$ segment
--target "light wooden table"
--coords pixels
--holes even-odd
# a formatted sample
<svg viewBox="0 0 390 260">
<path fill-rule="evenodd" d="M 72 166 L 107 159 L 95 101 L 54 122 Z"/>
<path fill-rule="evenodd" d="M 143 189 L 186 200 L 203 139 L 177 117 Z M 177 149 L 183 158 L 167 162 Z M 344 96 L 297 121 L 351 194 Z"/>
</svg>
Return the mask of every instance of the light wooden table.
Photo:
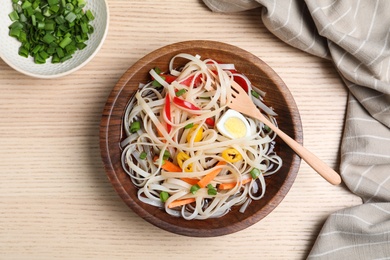
<svg viewBox="0 0 390 260">
<path fill-rule="evenodd" d="M 111 16 L 108 36 L 101 50 L 93 60 L 79 71 L 59 79 L 47 80 L 30 78 L 14 71 L 0 59 L 0 259 L 196 259 L 202 257 L 217 259 L 304 259 L 308 254 L 327 216 L 336 210 L 360 204 L 361 200 L 349 192 L 345 186 L 331 186 L 303 162 L 294 185 L 284 200 L 273 212 L 260 222 L 240 232 L 217 238 L 195 238 L 179 236 L 159 229 L 140 218 L 125 205 L 117 195 L 106 177 L 100 157 L 99 140 L 99 128 L 101 113 L 108 95 L 119 78 L 135 61 L 156 48 L 179 41 L 200 39 L 221 41 L 238 46 L 258 56 L 274 69 L 289 87 L 301 112 L 305 145 L 334 168 L 338 169 L 340 144 L 347 100 L 347 92 L 331 62 L 306 54 L 287 45 L 268 32 L 261 21 L 259 9 L 235 14 L 214 14 L 199 0 L 184 1 L 120 0 L 108 0 Z"/>
</svg>

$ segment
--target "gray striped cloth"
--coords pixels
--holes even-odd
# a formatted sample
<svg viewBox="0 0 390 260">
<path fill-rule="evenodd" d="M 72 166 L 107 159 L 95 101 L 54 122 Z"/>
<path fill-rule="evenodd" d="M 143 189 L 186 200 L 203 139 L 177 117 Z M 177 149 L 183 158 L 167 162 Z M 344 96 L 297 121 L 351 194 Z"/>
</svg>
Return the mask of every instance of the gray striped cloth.
<svg viewBox="0 0 390 260">
<path fill-rule="evenodd" d="M 364 204 L 338 211 L 329 216 L 320 233 L 307 259 L 390 259 L 390 0 L 240 0 L 203 0 L 210 9 L 217 12 L 237 12 L 260 7 L 263 22 L 268 29 L 283 41 L 301 50 L 326 59 L 331 59 L 349 90 L 349 95 L 344 133 L 341 148 L 341 161 L 340 170 L 343 180 L 349 189 L 363 199 Z"/>
</svg>

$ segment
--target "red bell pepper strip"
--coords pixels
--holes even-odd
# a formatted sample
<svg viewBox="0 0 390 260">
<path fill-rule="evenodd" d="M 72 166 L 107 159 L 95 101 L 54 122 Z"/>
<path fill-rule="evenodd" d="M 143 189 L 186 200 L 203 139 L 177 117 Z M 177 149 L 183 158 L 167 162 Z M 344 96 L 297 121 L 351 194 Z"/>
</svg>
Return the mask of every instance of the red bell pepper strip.
<svg viewBox="0 0 390 260">
<path fill-rule="evenodd" d="M 177 77 L 169 74 L 160 74 L 168 84 L 171 84 L 175 79 L 176 81 Z"/>
<path fill-rule="evenodd" d="M 165 114 L 167 119 L 170 121 L 171 121 L 171 112 L 170 105 L 171 107 L 170 101 L 171 103 L 170 99 L 170 95 L 167 93 L 165 98 L 164 111 Z M 167 126 L 167 132 L 170 133 L 170 130 L 171 132 L 172 127 L 169 122 L 166 122 Z"/>
<path fill-rule="evenodd" d="M 194 75 L 192 75 L 190 76 L 184 80 L 179 83 L 182 84 L 188 87 L 190 86 L 192 81 L 193 81 L 194 77 Z M 202 82 L 202 75 L 200 74 L 195 78 L 194 82 L 194 86 L 195 88 L 199 86 Z"/>
<path fill-rule="evenodd" d="M 242 77 L 238 76 L 233 76 L 234 81 L 239 85 L 248 93 L 248 91 L 249 87 L 247 83 Z"/>
<path fill-rule="evenodd" d="M 202 109 L 189 102 L 183 99 L 177 97 L 173 97 L 173 103 L 178 106 L 183 108 L 191 110 L 192 112 L 196 112 L 201 110 Z"/>
</svg>

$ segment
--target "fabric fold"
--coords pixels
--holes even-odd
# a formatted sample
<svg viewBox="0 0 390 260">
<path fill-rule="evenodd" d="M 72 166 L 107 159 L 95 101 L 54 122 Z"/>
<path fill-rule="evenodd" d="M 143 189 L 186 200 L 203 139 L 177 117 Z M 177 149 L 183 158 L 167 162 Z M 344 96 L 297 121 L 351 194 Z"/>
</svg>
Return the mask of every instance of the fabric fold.
<svg viewBox="0 0 390 260">
<path fill-rule="evenodd" d="M 386 259 L 390 256 L 390 57 L 390 1 L 384 0 L 367 1 L 363 0 L 272 0 L 204 0 L 207 6 L 215 12 L 238 12 L 260 7 L 263 23 L 273 34 L 288 44 L 308 53 L 327 59 L 331 59 L 349 91 L 344 133 L 340 149 L 341 157 L 340 171 L 344 182 L 351 191 L 362 198 L 364 205 L 338 211 L 329 216 L 309 255 L 308 259 Z"/>
</svg>

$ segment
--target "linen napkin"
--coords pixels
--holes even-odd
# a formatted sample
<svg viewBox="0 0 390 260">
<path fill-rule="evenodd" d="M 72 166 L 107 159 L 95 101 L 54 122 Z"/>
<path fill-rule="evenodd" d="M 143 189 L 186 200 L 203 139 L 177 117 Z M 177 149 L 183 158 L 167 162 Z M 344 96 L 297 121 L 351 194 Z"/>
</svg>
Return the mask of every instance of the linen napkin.
<svg viewBox="0 0 390 260">
<path fill-rule="evenodd" d="M 390 1 L 386 0 L 203 0 L 210 9 L 216 12 L 237 12 L 259 7 L 264 25 L 279 38 L 290 45 L 317 56 L 332 60 L 339 73 L 349 90 L 345 127 L 341 147 L 341 157 L 340 172 L 344 182 L 351 191 L 362 198 L 364 203 L 358 206 L 337 211 L 329 216 L 315 242 L 307 259 L 390 259 Z"/>
</svg>

